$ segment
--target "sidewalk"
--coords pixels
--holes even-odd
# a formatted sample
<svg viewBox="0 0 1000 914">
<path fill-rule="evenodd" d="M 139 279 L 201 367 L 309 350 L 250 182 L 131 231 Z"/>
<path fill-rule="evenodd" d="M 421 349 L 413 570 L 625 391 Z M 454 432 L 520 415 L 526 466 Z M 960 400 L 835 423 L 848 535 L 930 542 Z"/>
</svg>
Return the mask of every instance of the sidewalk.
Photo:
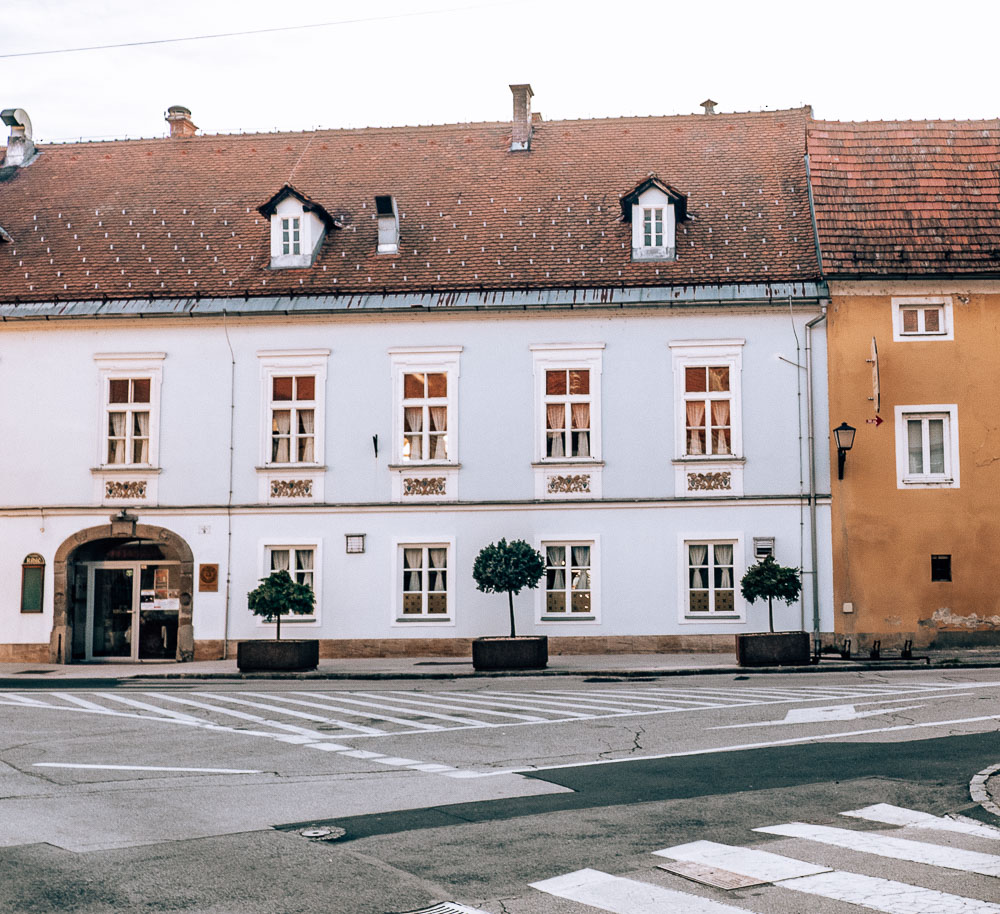
<svg viewBox="0 0 1000 914">
<path fill-rule="evenodd" d="M 206 679 L 275 679 L 364 680 L 481 678 L 503 676 L 573 676 L 623 678 L 651 678 L 710 674 L 751 675 L 765 673 L 798 673 L 909 669 L 919 671 L 944 668 L 965 669 L 1000 667 L 1000 649 L 970 649 L 918 652 L 918 657 L 928 656 L 931 662 L 890 659 L 880 661 L 825 659 L 819 664 L 800 667 L 747 668 L 738 666 L 732 653 L 679 653 L 603 655 L 551 655 L 546 670 L 476 673 L 469 657 L 415 657 L 343 659 L 322 659 L 317 670 L 305 673 L 240 674 L 235 659 L 181 663 L 167 661 L 86 663 L 68 665 L 13 663 L 0 663 L 0 688 L 36 687 L 42 683 L 81 684 L 86 682 L 107 685 L 137 680 Z"/>
</svg>

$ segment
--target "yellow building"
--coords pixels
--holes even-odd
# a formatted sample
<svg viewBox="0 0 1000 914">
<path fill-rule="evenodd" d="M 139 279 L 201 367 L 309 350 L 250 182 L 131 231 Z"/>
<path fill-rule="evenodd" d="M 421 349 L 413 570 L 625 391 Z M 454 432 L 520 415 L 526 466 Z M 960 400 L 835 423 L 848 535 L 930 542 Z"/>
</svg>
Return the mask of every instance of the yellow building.
<svg viewBox="0 0 1000 914">
<path fill-rule="evenodd" d="M 853 448 L 844 455 L 843 479 L 832 479 L 832 534 L 836 631 L 856 649 L 868 649 L 879 639 L 883 648 L 964 646 L 1000 643 L 1000 595 L 997 554 L 1000 538 L 1000 282 L 1000 121 L 813 123 L 808 144 L 816 233 L 828 286 L 829 403 L 831 424 L 856 427 Z M 837 458 L 836 442 L 831 434 L 831 458 Z"/>
</svg>

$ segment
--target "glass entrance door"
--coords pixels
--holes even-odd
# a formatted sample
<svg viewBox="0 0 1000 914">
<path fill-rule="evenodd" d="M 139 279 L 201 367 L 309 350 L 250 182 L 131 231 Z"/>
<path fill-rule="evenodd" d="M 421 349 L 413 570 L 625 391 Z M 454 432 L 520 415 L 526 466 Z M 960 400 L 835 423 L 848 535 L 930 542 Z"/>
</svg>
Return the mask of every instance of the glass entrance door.
<svg viewBox="0 0 1000 914">
<path fill-rule="evenodd" d="M 179 565 L 175 563 L 109 561 L 90 563 L 87 595 L 86 660 L 119 658 L 136 660 L 153 659 L 172 659 L 176 656 L 179 607 Z"/>
<path fill-rule="evenodd" d="M 135 597 L 135 573 L 132 567 L 94 567 L 93 572 L 93 582 L 90 592 L 92 596 L 92 624 L 89 642 L 88 658 L 132 657 L 133 625 Z"/>
</svg>

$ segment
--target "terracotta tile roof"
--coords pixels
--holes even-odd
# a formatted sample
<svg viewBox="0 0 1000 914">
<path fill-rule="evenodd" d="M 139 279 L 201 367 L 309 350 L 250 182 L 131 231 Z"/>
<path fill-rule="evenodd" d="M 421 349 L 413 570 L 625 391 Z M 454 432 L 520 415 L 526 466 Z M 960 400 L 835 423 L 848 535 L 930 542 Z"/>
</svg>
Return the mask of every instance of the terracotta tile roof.
<svg viewBox="0 0 1000 914">
<path fill-rule="evenodd" d="M 499 123 L 144 140 L 47 146 L 31 165 L 0 185 L 0 220 L 14 241 L 0 246 L 0 301 L 261 294 L 604 287 L 810 280 L 817 274 L 803 159 L 808 108 L 774 112 L 535 123 L 530 152 L 509 152 L 511 124 Z M 269 226 L 257 209 L 288 183 L 323 207 L 342 227 L 330 231 L 314 265 L 309 269 L 269 270 Z M 631 226 L 622 222 L 619 199 L 653 172 L 687 197 L 688 219 L 677 228 L 677 262 L 630 262 Z M 400 253 L 376 255 L 375 194 L 393 194 L 400 213 Z"/>
<path fill-rule="evenodd" d="M 826 275 L 899 275 L 1000 273 L 1000 120 L 982 121 L 842 122 L 812 121 L 808 128 L 808 148 L 820 245 Z"/>
</svg>

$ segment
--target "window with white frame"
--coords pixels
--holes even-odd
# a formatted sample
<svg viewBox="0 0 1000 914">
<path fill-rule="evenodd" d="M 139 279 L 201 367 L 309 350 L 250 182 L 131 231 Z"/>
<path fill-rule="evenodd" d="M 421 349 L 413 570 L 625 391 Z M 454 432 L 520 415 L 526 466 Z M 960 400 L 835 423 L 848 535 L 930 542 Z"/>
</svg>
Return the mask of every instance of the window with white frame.
<svg viewBox="0 0 1000 914">
<path fill-rule="evenodd" d="M 314 544 L 306 545 L 268 545 L 264 547 L 265 576 L 277 571 L 286 571 L 295 582 L 307 586 L 312 590 L 318 601 L 317 583 L 316 579 L 318 547 Z M 282 617 L 282 624 L 301 622 L 316 622 L 316 614 L 304 615 L 288 614 Z"/>
<path fill-rule="evenodd" d="M 893 341 L 932 340 L 953 340 L 952 301 L 951 296 L 926 296 L 922 297 L 896 297 L 892 298 L 893 322 Z"/>
<path fill-rule="evenodd" d="M 271 454 L 269 462 L 273 464 L 315 463 L 315 437 L 316 377 L 311 374 L 273 375 L 271 379 L 271 400 L 269 406 L 271 417 Z"/>
<path fill-rule="evenodd" d="M 543 542 L 542 547 L 546 562 L 545 575 L 545 602 L 543 618 L 569 619 L 582 616 L 593 617 L 594 605 L 592 600 L 593 586 L 593 542 Z"/>
<path fill-rule="evenodd" d="M 953 405 L 896 406 L 897 486 L 903 488 L 959 487 L 957 407 Z"/>
<path fill-rule="evenodd" d="M 600 416 L 600 383 L 604 343 L 589 344 L 555 344 L 531 346 L 533 356 L 536 393 L 536 462 L 599 461 L 601 454 Z"/>
<path fill-rule="evenodd" d="M 419 464 L 456 464 L 458 460 L 457 401 L 460 347 L 407 349 L 390 349 L 394 381 L 394 419 L 393 464 L 398 467 Z"/>
<path fill-rule="evenodd" d="M 159 396 L 163 353 L 143 353 L 137 354 L 97 355 L 95 360 L 99 366 L 103 393 L 99 465 L 108 468 L 154 467 L 158 465 L 158 422 Z"/>
<path fill-rule="evenodd" d="M 448 543 L 428 544 L 402 544 L 398 545 L 399 579 L 401 584 L 399 621 L 442 620 L 448 619 L 451 615 L 449 578 L 450 550 Z"/>
<path fill-rule="evenodd" d="M 737 542 L 733 541 L 685 541 L 684 546 L 687 576 L 684 611 L 687 619 L 734 618 L 738 616 L 736 601 L 736 568 L 735 563 Z"/>
<path fill-rule="evenodd" d="M 301 255 L 301 238 L 300 217 L 296 216 L 290 217 L 282 217 L 280 221 L 281 227 L 281 253 L 284 255 Z"/>
<path fill-rule="evenodd" d="M 328 349 L 316 350 L 271 350 L 258 352 L 261 368 L 262 442 L 261 464 L 262 468 L 293 466 L 319 466 L 324 459 L 324 395 Z"/>
<path fill-rule="evenodd" d="M 633 261 L 652 260 L 673 260 L 676 256 L 676 237 L 677 201 L 658 186 L 649 186 L 637 196 L 629 196 L 626 200 L 633 200 L 630 213 L 632 225 L 632 257 Z"/>
<path fill-rule="evenodd" d="M 684 458 L 728 459 L 742 456 L 742 443 L 740 413 L 741 354 L 742 340 L 725 341 L 681 341 L 670 344 L 673 355 L 675 388 L 677 392 L 677 456 Z"/>
<path fill-rule="evenodd" d="M 664 235 L 664 207 L 642 207 L 643 223 L 643 247 L 662 247 Z"/>
</svg>

